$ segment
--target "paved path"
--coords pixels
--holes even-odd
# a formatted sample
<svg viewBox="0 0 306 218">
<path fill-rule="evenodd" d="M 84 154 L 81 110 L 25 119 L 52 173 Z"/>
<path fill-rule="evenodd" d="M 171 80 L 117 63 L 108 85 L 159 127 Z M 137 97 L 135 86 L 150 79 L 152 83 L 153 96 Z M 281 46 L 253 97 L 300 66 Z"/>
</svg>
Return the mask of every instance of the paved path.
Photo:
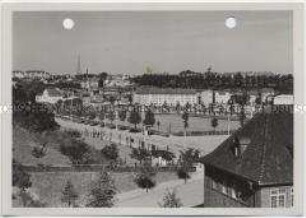
<svg viewBox="0 0 306 218">
<path fill-rule="evenodd" d="M 202 204 L 204 201 L 204 178 L 203 167 L 202 170 L 193 173 L 192 178 L 185 184 L 184 180 L 174 180 L 167 182 L 162 183 L 148 192 L 142 189 L 138 189 L 127 192 L 122 193 L 117 195 L 117 203 L 114 205 L 117 207 L 160 207 L 163 201 L 163 197 L 168 188 L 169 190 L 175 189 L 177 193 L 177 197 L 179 197 L 184 207 L 190 207 Z"/>
</svg>

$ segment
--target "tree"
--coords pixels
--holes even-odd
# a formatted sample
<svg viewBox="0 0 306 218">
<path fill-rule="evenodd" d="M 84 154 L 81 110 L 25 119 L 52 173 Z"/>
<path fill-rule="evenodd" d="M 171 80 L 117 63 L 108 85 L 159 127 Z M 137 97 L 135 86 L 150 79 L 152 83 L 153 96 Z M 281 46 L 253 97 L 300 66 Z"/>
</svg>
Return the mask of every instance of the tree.
<svg viewBox="0 0 306 218">
<path fill-rule="evenodd" d="M 192 166 L 193 168 L 194 163 L 200 162 L 199 161 L 200 156 L 200 152 L 196 149 L 190 148 L 185 151 L 180 151 L 180 166 L 177 172 L 177 174 L 180 179 L 184 179 L 186 184 L 188 178 L 190 178 L 189 171 Z"/>
<path fill-rule="evenodd" d="M 185 110 L 182 116 L 184 126 L 185 132 L 185 137 L 187 137 L 187 129 L 189 125 L 188 120 L 189 122 L 189 115 L 187 111 Z"/>
<path fill-rule="evenodd" d="M 155 117 L 153 112 L 149 109 L 147 112 L 146 111 L 144 122 L 143 120 L 144 125 L 149 126 L 153 126 L 155 123 Z"/>
<path fill-rule="evenodd" d="M 116 116 L 115 111 L 111 110 L 110 110 L 107 115 L 107 117 L 111 122 L 112 125 L 114 120 L 115 120 Z"/>
<path fill-rule="evenodd" d="M 136 108 L 135 106 L 134 109 L 131 111 L 130 116 L 128 120 L 130 123 L 135 125 L 135 130 L 137 127 L 137 123 L 138 125 L 141 121 L 141 116 L 139 112 Z"/>
<path fill-rule="evenodd" d="M 85 142 L 78 140 L 71 140 L 66 143 L 61 144 L 60 149 L 61 153 L 69 157 L 69 158 L 74 165 L 77 165 L 86 163 L 88 160 L 88 159 L 87 155 L 89 151 L 89 147 Z"/>
<path fill-rule="evenodd" d="M 167 189 L 165 194 L 163 198 L 163 202 L 161 206 L 165 208 L 178 208 L 183 206 L 181 202 L 181 199 L 177 197 L 176 192 L 176 191 L 174 188 L 171 192 L 169 189 Z"/>
<path fill-rule="evenodd" d="M 113 160 L 117 160 L 117 159 L 119 156 L 119 151 L 117 145 L 113 143 L 109 144 L 111 145 L 106 145 L 101 151 L 103 155 L 105 155 L 108 159 Z"/>
<path fill-rule="evenodd" d="M 149 158 L 150 157 L 150 153 L 147 149 L 143 148 L 132 148 L 132 153 L 130 154 L 131 158 L 133 158 L 137 160 L 141 163 L 145 160 Z"/>
<path fill-rule="evenodd" d="M 241 109 L 239 117 L 240 125 L 243 126 L 245 122 L 246 117 L 245 110 L 243 106 L 241 106 Z"/>
<path fill-rule="evenodd" d="M 47 152 L 46 143 L 45 143 L 41 146 L 39 146 L 37 145 L 32 148 L 32 155 L 37 158 L 41 158 L 45 156 Z"/>
<path fill-rule="evenodd" d="M 67 207 L 77 207 L 76 202 L 78 198 L 79 197 L 77 192 L 76 191 L 74 186 L 70 180 L 68 180 L 65 186 L 63 191 L 62 192 L 62 196 L 61 201 L 66 204 L 69 206 Z"/>
<path fill-rule="evenodd" d="M 121 110 L 119 113 L 119 118 L 121 121 L 125 121 L 126 119 L 127 114 L 126 110 Z"/>
<path fill-rule="evenodd" d="M 98 177 L 98 179 L 91 184 L 91 188 L 88 195 L 89 199 L 87 204 L 85 205 L 88 207 L 96 207 L 94 208 L 101 207 L 112 207 L 114 204 L 115 200 L 115 196 L 117 192 L 114 181 L 111 176 L 108 172 L 101 172 Z"/>
<path fill-rule="evenodd" d="M 16 162 L 13 158 L 13 186 L 20 188 L 23 192 L 24 191 L 28 188 L 32 186 L 32 183 L 30 179 L 30 175 L 25 171 L 24 171 L 23 167 L 20 163 Z"/>
<path fill-rule="evenodd" d="M 159 120 L 157 122 L 158 132 L 160 130 L 160 126 L 161 124 Z"/>
<path fill-rule="evenodd" d="M 137 173 L 135 178 L 135 182 L 138 186 L 139 187 L 146 190 L 147 193 L 151 188 L 155 187 L 156 184 L 153 178 L 156 174 L 155 170 L 154 169 L 150 164 L 145 162 L 138 172 Z"/>
<path fill-rule="evenodd" d="M 215 131 L 215 130 L 218 125 L 218 119 L 215 117 L 213 117 L 211 121 L 211 125 L 214 129 L 214 133 Z"/>
<path fill-rule="evenodd" d="M 105 113 L 102 111 L 100 111 L 99 116 L 100 121 L 103 121 L 105 118 Z"/>
</svg>

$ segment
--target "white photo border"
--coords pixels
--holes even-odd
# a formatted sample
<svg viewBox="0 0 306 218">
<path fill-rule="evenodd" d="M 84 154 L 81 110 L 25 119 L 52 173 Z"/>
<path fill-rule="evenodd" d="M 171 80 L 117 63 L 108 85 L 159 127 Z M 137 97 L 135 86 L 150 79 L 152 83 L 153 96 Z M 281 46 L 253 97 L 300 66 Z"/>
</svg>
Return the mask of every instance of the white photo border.
<svg viewBox="0 0 306 218">
<path fill-rule="evenodd" d="M 81 2 L 73 2 L 63 1 L 60 3 L 16 2 L 8 3 L 1 3 L 1 82 L 1 105 L 11 105 L 12 43 L 12 13 L 15 11 L 166 11 L 170 10 L 185 11 L 193 11 L 228 10 L 234 11 L 237 10 L 289 10 L 293 12 L 293 58 L 294 66 L 293 70 L 294 78 L 294 92 L 295 104 L 305 104 L 305 78 L 303 66 L 303 30 L 304 26 L 303 21 L 303 3 L 299 2 L 235 2 L 168 2 L 164 3 L 160 2 L 125 3 Z M 1 168 L 0 181 L 1 186 L 0 195 L 1 195 L 0 204 L 1 214 L 8 215 L 95 215 L 104 216 L 159 215 L 191 215 L 195 216 L 212 215 L 247 215 L 251 216 L 270 215 L 276 215 L 280 216 L 289 215 L 301 215 L 303 210 L 303 172 L 303 168 L 305 161 L 303 146 L 305 143 L 304 113 L 295 113 L 294 118 L 294 207 L 290 208 L 277 209 L 267 208 L 180 208 L 176 209 L 160 208 L 72 208 L 13 208 L 11 195 L 12 191 L 11 181 L 12 149 L 12 118 L 10 113 L 2 113 L 0 126 L 1 146 Z"/>
</svg>

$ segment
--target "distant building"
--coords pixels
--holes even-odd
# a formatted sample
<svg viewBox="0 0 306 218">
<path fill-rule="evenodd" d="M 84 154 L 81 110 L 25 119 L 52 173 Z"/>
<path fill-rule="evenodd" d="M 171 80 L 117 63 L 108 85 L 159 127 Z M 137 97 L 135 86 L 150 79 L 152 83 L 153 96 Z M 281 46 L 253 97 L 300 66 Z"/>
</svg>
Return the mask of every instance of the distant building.
<svg viewBox="0 0 306 218">
<path fill-rule="evenodd" d="M 230 100 L 232 95 L 231 92 L 227 91 L 215 91 L 215 103 L 220 104 L 227 104 L 229 100 Z"/>
<path fill-rule="evenodd" d="M 213 91 L 211 90 L 202 90 L 204 91 L 200 92 L 200 102 L 206 106 L 207 106 L 212 103 L 213 103 Z"/>
<path fill-rule="evenodd" d="M 161 106 L 166 103 L 167 105 L 171 106 L 175 106 L 179 103 L 182 106 L 187 104 L 187 103 L 191 104 L 195 104 L 198 103 L 198 96 L 196 91 L 192 89 L 173 89 L 169 88 L 165 89 L 155 88 L 142 88 L 135 91 L 134 98 L 133 97 L 134 102 L 143 105 L 148 105 L 153 104 L 157 106 Z"/>
<path fill-rule="evenodd" d="M 205 166 L 204 197 L 204 207 L 293 207 L 293 113 L 288 111 L 269 111 L 256 114 L 244 127 L 238 130 L 211 153 L 202 158 L 202 162 Z"/>
<path fill-rule="evenodd" d="M 274 105 L 293 105 L 294 103 L 294 99 L 293 95 L 279 95 L 274 97 L 274 102 L 273 100 Z"/>
<path fill-rule="evenodd" d="M 84 81 L 81 81 L 80 85 L 82 89 L 90 90 L 93 89 L 97 89 L 99 88 L 99 84 L 98 79 L 94 78 L 90 79 L 88 79 Z"/>
<path fill-rule="evenodd" d="M 19 78 L 20 79 L 25 78 L 25 72 L 24 71 L 16 70 L 14 71 L 13 72 L 13 78 Z"/>
<path fill-rule="evenodd" d="M 56 88 L 47 88 L 49 89 L 45 89 L 43 93 L 40 95 L 36 95 L 36 102 L 45 103 L 55 104 L 56 103 L 60 100 L 62 100 L 64 99 L 64 95 L 62 91 L 60 89 Z"/>
</svg>

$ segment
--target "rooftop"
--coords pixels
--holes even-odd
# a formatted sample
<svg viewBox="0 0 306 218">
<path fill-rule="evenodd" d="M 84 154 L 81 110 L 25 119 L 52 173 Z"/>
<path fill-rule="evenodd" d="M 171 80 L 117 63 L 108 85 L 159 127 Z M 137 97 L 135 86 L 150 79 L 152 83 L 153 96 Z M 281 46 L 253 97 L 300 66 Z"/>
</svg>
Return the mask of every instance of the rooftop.
<svg viewBox="0 0 306 218">
<path fill-rule="evenodd" d="M 202 158 L 202 162 L 207 166 L 211 166 L 244 178 L 248 180 L 254 181 L 261 185 L 292 184 L 293 182 L 293 114 L 289 111 L 280 111 L 270 112 L 267 111 L 256 115 L 243 127 L 239 129 L 230 137 L 226 140 L 211 153 Z M 243 144 L 242 139 L 247 139 L 248 142 L 246 147 L 241 156 L 237 157 L 233 151 L 233 148 L 239 144 Z"/>
</svg>

